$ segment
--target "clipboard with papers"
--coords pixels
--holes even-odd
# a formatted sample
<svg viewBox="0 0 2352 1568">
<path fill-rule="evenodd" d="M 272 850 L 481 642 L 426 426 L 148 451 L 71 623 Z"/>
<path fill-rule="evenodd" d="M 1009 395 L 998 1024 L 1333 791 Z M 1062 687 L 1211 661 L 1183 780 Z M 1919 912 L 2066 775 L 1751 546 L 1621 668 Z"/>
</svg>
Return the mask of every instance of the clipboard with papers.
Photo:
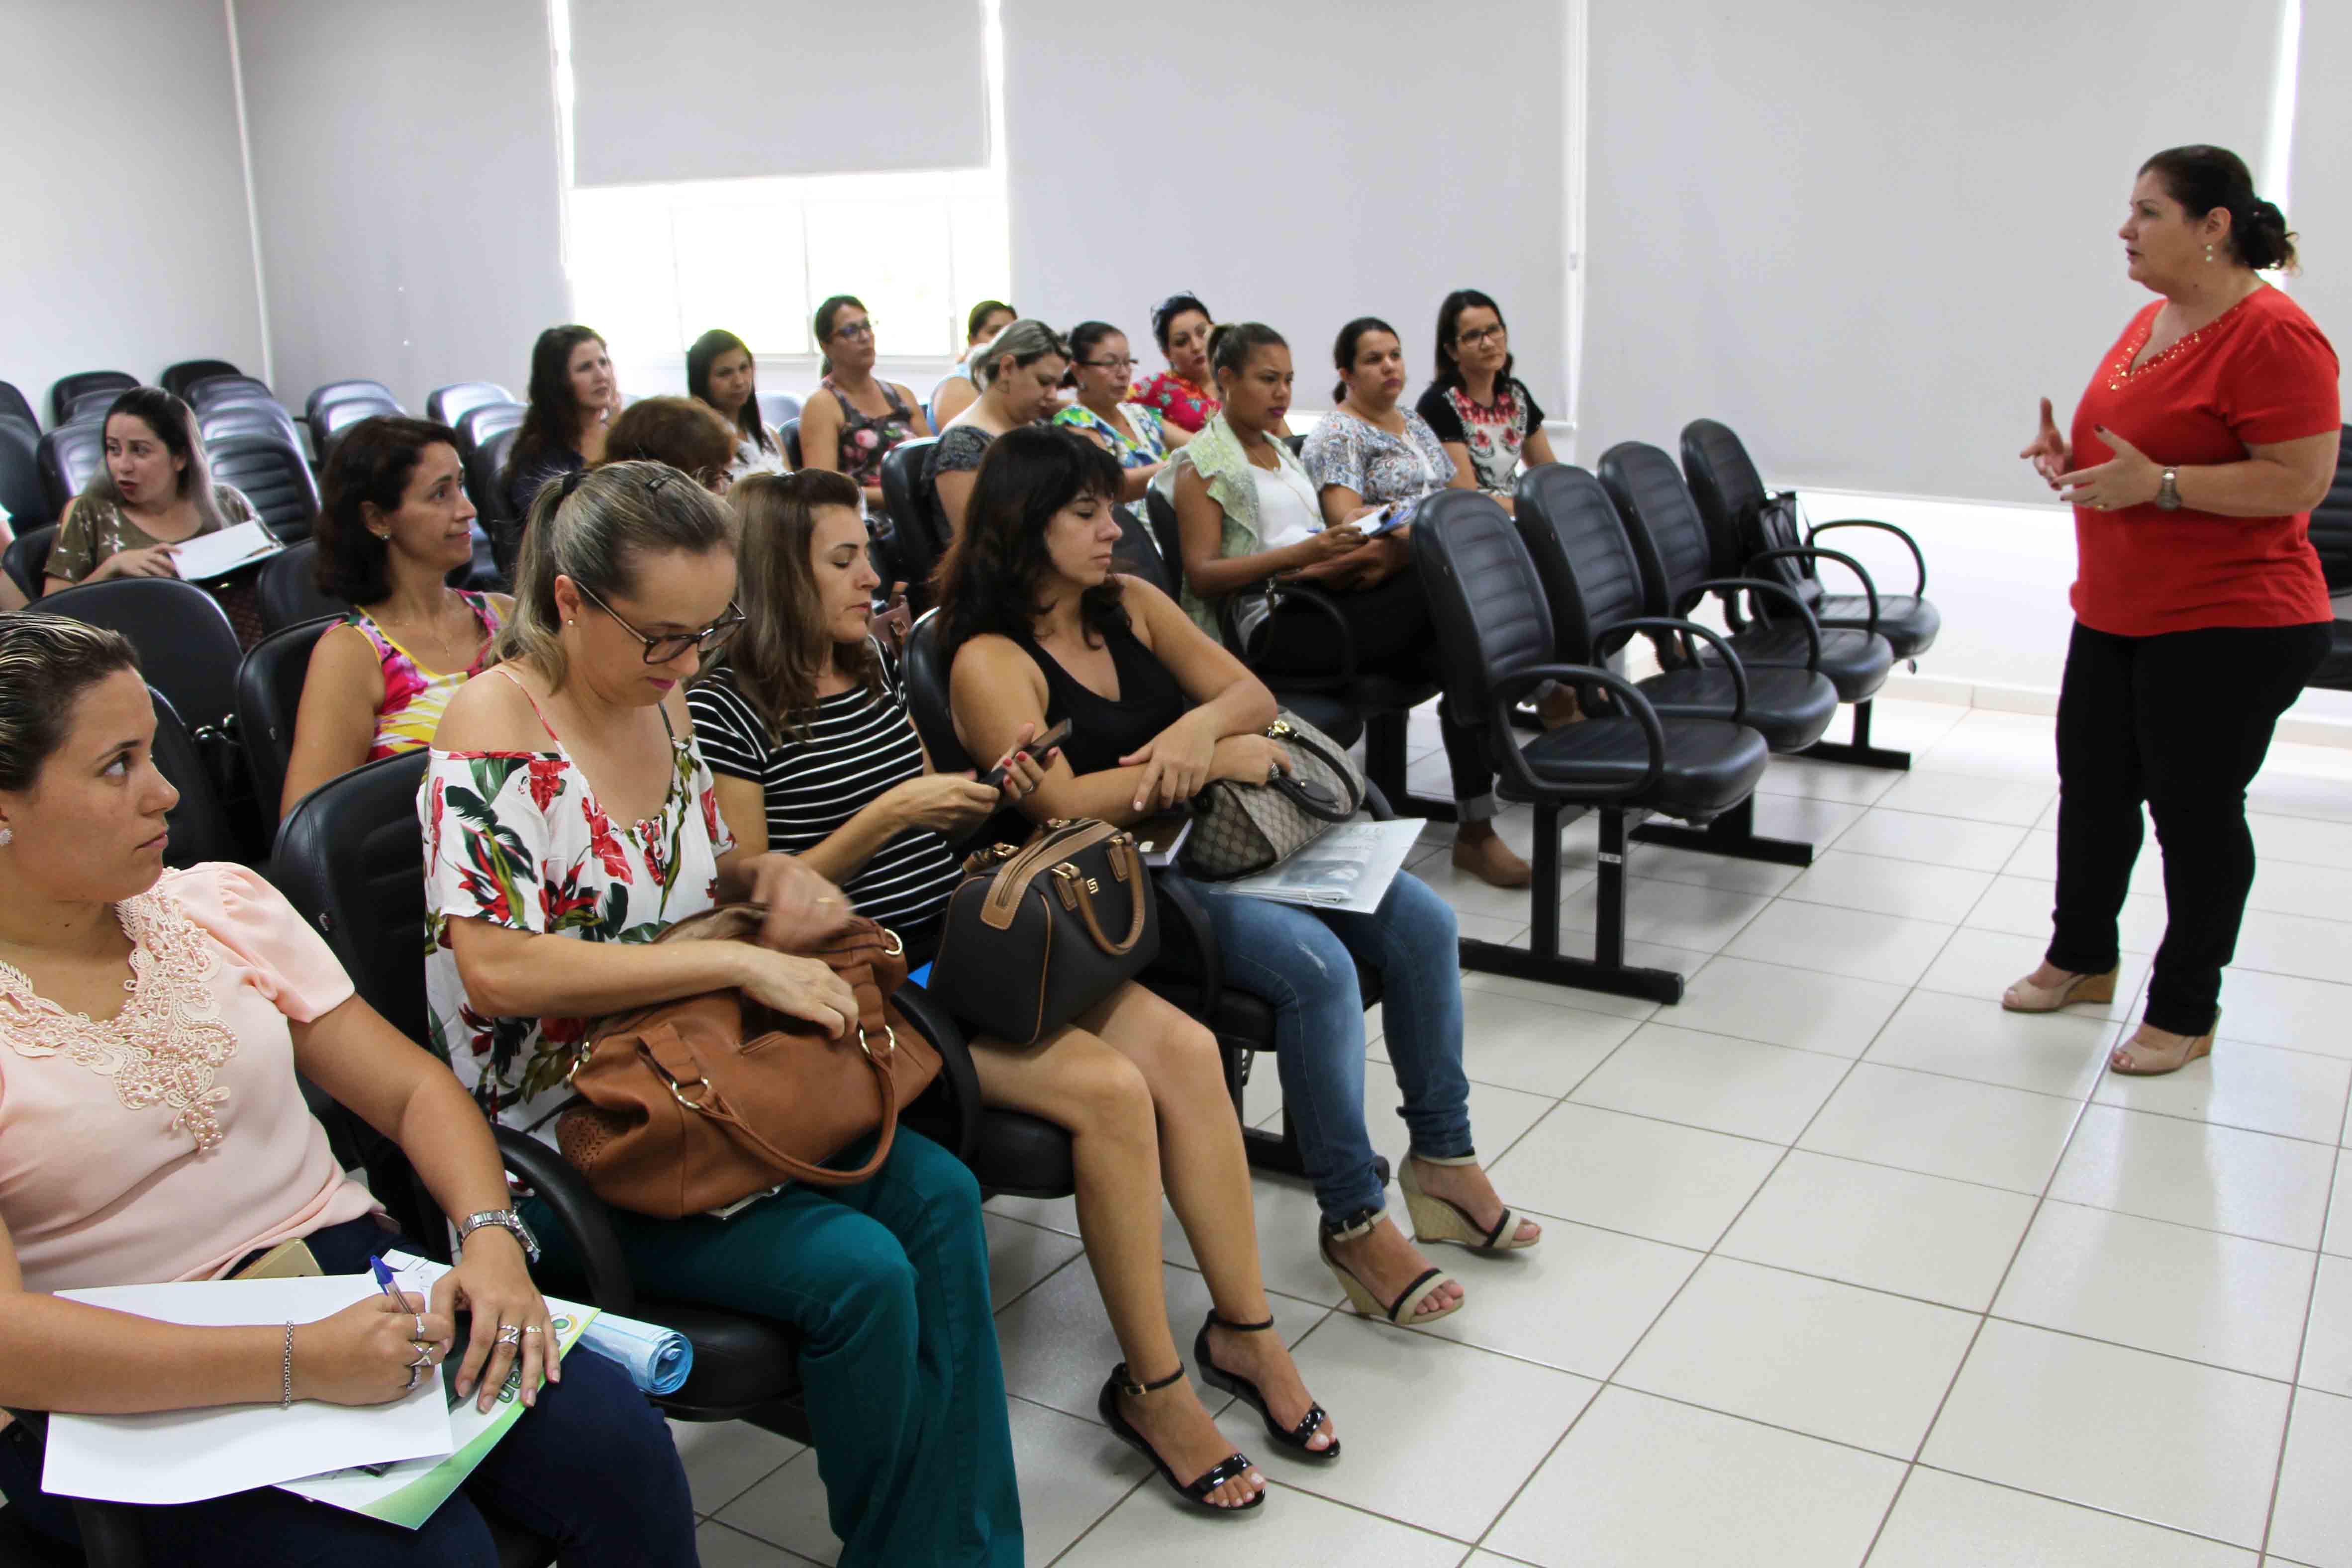
<svg viewBox="0 0 2352 1568">
<path fill-rule="evenodd" d="M 194 584 L 215 581 L 270 559 L 289 547 L 257 520 L 195 536 L 171 547 L 173 568 L 182 579 Z"/>
</svg>

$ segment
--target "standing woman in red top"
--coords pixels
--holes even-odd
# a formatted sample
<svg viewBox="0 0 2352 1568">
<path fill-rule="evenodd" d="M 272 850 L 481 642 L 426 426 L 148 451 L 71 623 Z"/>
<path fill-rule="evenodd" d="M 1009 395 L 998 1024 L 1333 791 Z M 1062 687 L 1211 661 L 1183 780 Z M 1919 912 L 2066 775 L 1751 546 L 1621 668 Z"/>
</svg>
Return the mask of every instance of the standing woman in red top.
<svg viewBox="0 0 2352 1568">
<path fill-rule="evenodd" d="M 2006 1008 L 2036 1012 L 2112 997 L 2119 960 L 2117 919 L 2142 838 L 2140 806 L 2146 801 L 2162 848 L 2168 920 L 2139 1030 L 2110 1056 L 2117 1073 L 2167 1074 L 2211 1050 L 2222 969 L 2231 960 L 2256 865 L 2242 793 L 2263 762 L 2279 716 L 2294 700 L 2329 647 L 2330 600 L 2307 529 L 2309 509 L 2326 493 L 2336 465 L 2340 426 L 2337 355 L 2304 310 L 2257 274 L 2294 266 L 2293 237 L 2278 207 L 2256 196 L 2246 164 L 2225 149 L 2191 145 L 2158 153 L 2140 169 L 2122 230 L 2130 277 L 2162 297 L 2137 312 L 2096 372 L 2063 437 L 2044 399 L 2040 434 L 2021 455 L 2075 506 L 2079 566 L 2071 598 L 2076 616 L 2059 704 L 2056 744 L 2061 782 L 2054 935 L 2042 966 L 2004 994 Z"/>
</svg>

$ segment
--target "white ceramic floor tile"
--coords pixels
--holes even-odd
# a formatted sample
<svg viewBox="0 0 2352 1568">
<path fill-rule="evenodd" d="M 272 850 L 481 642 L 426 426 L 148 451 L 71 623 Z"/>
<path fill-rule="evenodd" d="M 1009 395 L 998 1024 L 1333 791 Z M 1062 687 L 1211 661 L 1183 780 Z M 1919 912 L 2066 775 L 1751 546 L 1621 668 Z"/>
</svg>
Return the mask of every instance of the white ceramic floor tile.
<svg viewBox="0 0 2352 1568">
<path fill-rule="evenodd" d="M 1236 1403 L 1219 1422 L 1223 1430 L 1284 1484 L 1470 1542 L 1489 1526 L 1601 1386 L 1598 1382 L 1347 1315 L 1329 1319 L 1297 1347 L 1297 1359 L 1307 1384 L 1334 1417 L 1347 1452 L 1328 1468 L 1274 1459 L 1256 1412 Z"/>
<path fill-rule="evenodd" d="M 2322 1250 L 2334 1255 L 2352 1257 L 2352 1162 L 2339 1157 L 2326 1230 Z"/>
<path fill-rule="evenodd" d="M 1993 881 L 1992 873 L 1853 852 L 1843 839 L 1840 847 L 1828 851 L 1793 882 L 1781 897 L 1801 902 L 1934 921 L 1948 920 L 1952 910 L 1971 908 Z"/>
<path fill-rule="evenodd" d="M 1806 797 L 1761 794 L 1755 796 L 1754 828 L 1759 835 L 1812 844 L 1818 851 L 1827 849 L 1846 830 L 1862 818 L 1869 808 L 1860 805 Z"/>
<path fill-rule="evenodd" d="M 1997 1001 L 2012 983 L 2032 973 L 2041 963 L 2048 945 L 2048 935 L 2024 936 L 1965 927 L 1956 931 L 1918 983 L 1919 988 Z M 2065 1009 L 2063 1016 L 2120 1018 L 2130 1015 L 2149 966 L 2146 955 L 2124 952 L 2114 1001 L 2104 1004 L 2080 1004 Z"/>
<path fill-rule="evenodd" d="M 2336 1150 L 2267 1134 L 2095 1105 L 2088 1109 L 2050 1191 L 2053 1198 L 2306 1248 L 2320 1244 Z"/>
<path fill-rule="evenodd" d="M 1778 894 L 1800 874 L 1796 868 L 1635 841 L 1628 847 L 1627 869 L 1630 876 L 1646 880 L 1675 882 L 1711 888 L 1727 892 L 1768 898 Z"/>
<path fill-rule="evenodd" d="M 1717 951 L 1765 906 L 1769 900 L 1686 883 L 1628 878 L 1625 932 L 1629 939 L 1709 952 Z M 1590 932 L 1596 931 L 1599 892 L 1597 881 L 1566 895 L 1560 915 L 1563 931 Z"/>
<path fill-rule="evenodd" d="M 2321 919 L 2260 910 L 2249 910 L 2243 917 L 2232 963 L 2236 968 L 2321 980 L 2334 980 L 2346 973 L 2347 954 L 2352 954 L 2352 925 L 2336 919 Z"/>
<path fill-rule="evenodd" d="M 2030 878 L 2048 884 L 2056 880 L 2056 834 L 2053 828 L 2043 826 L 2028 831 L 2022 843 L 2000 869 L 2007 876 Z M 2144 828 L 2143 847 L 2135 863 L 2127 886 L 2129 893 L 2161 898 L 2164 894 L 2161 857 L 2152 828 Z"/>
<path fill-rule="evenodd" d="M 1079 1254 L 1084 1249 L 1077 1237 L 1025 1223 L 997 1213 L 984 1211 L 983 1221 L 987 1232 L 992 1307 L 998 1310 Z"/>
<path fill-rule="evenodd" d="M 1570 1098 L 1573 1103 L 1590 1104 L 1773 1142 L 1791 1142 L 1849 1069 L 1843 1058 L 1675 1027 L 1654 1021 L 1643 1025 L 1581 1083 Z"/>
<path fill-rule="evenodd" d="M 1690 977 L 1682 1002 L 1658 1015 L 1658 1021 L 1678 1026 L 1850 1058 L 1860 1055 L 1905 996 L 1903 986 L 1719 955 Z"/>
<path fill-rule="evenodd" d="M 1905 776 L 1878 803 L 1895 809 L 2030 827 L 2055 797 L 2055 781 L 2010 780 L 1962 773 L 1915 772 Z"/>
<path fill-rule="evenodd" d="M 1906 1459 L 1916 1452 L 1977 1328 L 1972 1314 L 1717 1256 L 1705 1262 L 1616 1376 L 1618 1384 Z"/>
<path fill-rule="evenodd" d="M 1922 1467 L 1912 1471 L 1869 1559 L 1871 1568 L 2255 1568 L 2255 1554 L 2210 1541 Z"/>
<path fill-rule="evenodd" d="M 1074 1237 L 1077 1236 L 1075 1197 L 1068 1195 L 1053 1199 L 1036 1199 L 1000 1194 L 985 1201 L 985 1211 L 1022 1221 L 1034 1226 L 1055 1230 Z"/>
<path fill-rule="evenodd" d="M 1542 1568 L 1646 1568 L 1741 1563 L 1752 1568 L 1847 1568 L 1861 1562 L 1904 1472 L 1899 1463 L 1876 1456 L 1613 1386 L 1604 1391 L 1486 1539 L 1486 1546 Z"/>
<path fill-rule="evenodd" d="M 1144 1458 L 1121 1443 L 1103 1426 L 1016 1399 L 1008 1403 L 1013 1445 L 1020 1493 L 1026 1563 L 1035 1568 L 1051 1563 L 1116 1505 L 1136 1482 L 1149 1476 L 1160 1500 L 1175 1501 Z"/>
<path fill-rule="evenodd" d="M 2273 1562 L 2285 1560 L 2315 1568 L 2352 1568 L 2352 1489 L 2345 1480 L 2352 1472 L 2352 1400 L 2305 1388 L 2296 1394 L 2269 1541 Z"/>
<path fill-rule="evenodd" d="M 1832 1096 L 1798 1144 L 1799 1148 L 2026 1193 L 2040 1193 L 2055 1165 L 2079 1108 L 2067 1100 L 2003 1087 L 1981 1084 L 1862 1062 Z"/>
<path fill-rule="evenodd" d="M 1916 771 L 1972 773 L 1985 776 L 2047 780 L 2055 787 L 2056 773 L 2054 721 L 2045 717 L 1973 709 L 1934 743 L 1918 752 L 1914 763 Z"/>
<path fill-rule="evenodd" d="M 1531 921 L 1529 889 L 1498 888 L 1454 867 L 1449 854 L 1437 856 L 1415 868 L 1414 873 L 1442 897 L 1458 912 L 1509 920 L 1523 927 Z M 1590 868 L 1574 870 L 1563 867 L 1560 891 L 1562 898 L 1594 879 L 1596 872 Z"/>
<path fill-rule="evenodd" d="M 1464 1070 L 1474 1080 L 1555 1099 L 1566 1094 L 1639 1026 L 1636 1021 L 1499 993 L 1465 991 Z"/>
<path fill-rule="evenodd" d="M 1230 1568 L 1244 1564 L 1348 1563 L 1352 1568 L 1452 1568 L 1462 1560 L 1463 1543 L 1290 1489 L 1290 1467 L 1268 1474 L 1276 1486 L 1265 1503 L 1244 1521 L 1205 1516 L 1179 1502 L 1157 1481 L 1126 1500 L 1059 1562 L 1063 1568 L 1194 1568 L 1212 1563 Z"/>
<path fill-rule="evenodd" d="M 2247 817 L 2260 859 L 2275 859 L 2352 870 L 2352 823 L 2330 822 L 2303 817 L 2276 816 L 2251 811 Z"/>
<path fill-rule="evenodd" d="M 814 1560 L 803 1558 L 716 1521 L 701 1523 L 695 1534 L 697 1556 L 702 1568 L 799 1568 Z"/>
<path fill-rule="evenodd" d="M 716 1512 L 804 1450 L 804 1445 L 744 1421 L 686 1422 L 673 1420 L 668 1423 L 674 1445 L 686 1469 L 696 1511 L 707 1515 Z"/>
<path fill-rule="evenodd" d="M 1435 1248 L 1431 1260 L 1454 1273 L 1472 1304 L 1420 1331 L 1595 1378 L 1607 1379 L 1702 1260 L 1697 1251 L 1554 1219 L 1547 1223 L 1540 1247 L 1492 1258 L 1473 1257 L 1454 1247 Z"/>
<path fill-rule="evenodd" d="M 2101 1103 L 2319 1142 L 2336 1142 L 2343 1131 L 2347 1092 L 2352 1090 L 2352 1061 L 2231 1040 L 2219 1037 L 2213 1053 L 2170 1074 L 2147 1078 L 2104 1072 L 2093 1099 Z"/>
<path fill-rule="evenodd" d="M 2033 1212 L 2035 1199 L 2024 1194 L 1797 1150 L 1777 1169 L 1717 1247 L 1720 1254 L 1979 1311 L 1987 1308 Z"/>
<path fill-rule="evenodd" d="M 714 1521 L 810 1561 L 827 1565 L 838 1563 L 841 1544 L 830 1527 L 826 1499 L 814 1450 L 806 1450 L 714 1516 Z M 1102 1441 L 1112 1442 L 1105 1429 Z"/>
<path fill-rule="evenodd" d="M 2352 1398 L 2352 1261 L 2330 1257 L 2321 1257 L 2297 1380 L 2301 1384 Z"/>
<path fill-rule="evenodd" d="M 2249 909 L 2342 922 L 2351 913 L 2343 899 L 2344 879 L 2340 868 L 2309 866 L 2295 862 L 2275 860 L 2257 865 L 2256 878 L 2249 897 Z M 2352 784 L 2336 786 L 2345 795 L 2347 811 L 2352 811 Z"/>
<path fill-rule="evenodd" d="M 1643 1019 L 1656 1014 L 1661 1005 L 1653 1001 L 1563 986 L 1502 974 L 1465 970 L 1462 979 L 1466 1010 L 1478 1006 L 1477 993 L 1504 995 L 1618 1017 Z"/>
<path fill-rule="evenodd" d="M 2221 1005 L 2221 1037 L 2308 1051 L 2352 1059 L 2352 984 L 2231 968 L 2224 971 Z M 2346 965 L 2345 973 L 2352 976 L 2352 964 Z"/>
<path fill-rule="evenodd" d="M 1992 1311 L 2003 1318 L 2284 1381 L 2293 1379 L 2316 1257 L 2313 1252 L 2060 1202 L 2042 1204 Z"/>
<path fill-rule="evenodd" d="M 1262 1274 L 1266 1289 L 1279 1298 L 1276 1304 L 1286 1335 L 1304 1331 L 1305 1321 L 1293 1321 L 1293 1301 L 1328 1308 L 1343 1300 L 1343 1291 L 1319 1258 L 1315 1242 L 1322 1214 L 1312 1189 L 1302 1178 L 1258 1173 L 1252 1177 L 1252 1203 Z M 1171 1210 L 1163 1206 L 1161 1230 L 1163 1258 L 1188 1272 L 1198 1266 L 1192 1246 Z M 1171 1306 L 1171 1319 L 1180 1342 L 1187 1346 L 1200 1319 L 1196 1310 L 1188 1323 Z M 1391 1190 L 1390 1202 L 1402 1214 L 1401 1203 Z"/>
<path fill-rule="evenodd" d="M 2026 878 L 2003 876 L 1996 879 L 1967 915 L 1964 924 L 1973 929 L 1997 931 L 2032 938 L 2047 945 L 2052 931 L 2054 884 Z M 2167 924 L 2167 908 L 2163 898 L 2128 892 L 2118 918 L 2118 941 L 2123 953 L 2152 954 L 2161 944 Z"/>
<path fill-rule="evenodd" d="M 1487 942 L 1504 945 L 1526 947 L 1529 921 L 1525 912 L 1506 916 L 1493 916 L 1456 912 L 1457 935 L 1464 939 Z"/>
<path fill-rule="evenodd" d="M 1921 1454 L 1923 1463 L 2258 1549 L 2286 1414 L 2288 1386 L 2238 1373 L 1995 1320 L 1987 1322 Z"/>
<path fill-rule="evenodd" d="M 2103 1073 L 2108 1049 L 2118 1029 L 2114 1021 L 2094 1015 L 2076 1016 L 2069 1013 L 2036 1015 L 2006 1012 L 1996 1000 L 1916 990 L 1908 997 L 1865 1054 L 1868 1061 L 2074 1099 L 2084 1097 Z"/>
<path fill-rule="evenodd" d="M 1887 770 L 1870 769 L 1792 756 L 1775 756 L 1757 788 L 1759 794 L 1799 796 L 1866 805 L 1874 804 L 1888 792 L 1902 775 Z"/>
<path fill-rule="evenodd" d="M 1492 1169 L 1494 1181 L 1514 1204 L 1546 1214 L 1703 1250 L 1712 1246 L 1769 1173 L 1783 1151 L 1775 1146 L 1584 1106 L 1564 1104 L 1556 1108 Z"/>
<path fill-rule="evenodd" d="M 1783 900 L 1773 903 L 1748 923 L 1723 951 L 1732 956 L 1906 985 L 1917 982 L 1951 935 L 1952 925 Z"/>
<path fill-rule="evenodd" d="M 1985 872 L 1998 872 L 2019 851 L 2029 830 L 2011 825 L 1993 824 L 1881 807 L 1874 810 L 1840 837 L 1838 850 Z"/>
</svg>

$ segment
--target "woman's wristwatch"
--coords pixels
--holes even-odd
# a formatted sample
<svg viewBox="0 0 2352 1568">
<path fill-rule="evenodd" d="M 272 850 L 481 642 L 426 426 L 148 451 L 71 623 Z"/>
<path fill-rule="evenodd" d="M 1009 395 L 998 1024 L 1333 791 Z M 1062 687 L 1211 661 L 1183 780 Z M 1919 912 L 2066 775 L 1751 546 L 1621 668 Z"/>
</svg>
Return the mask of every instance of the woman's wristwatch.
<svg viewBox="0 0 2352 1568">
<path fill-rule="evenodd" d="M 470 1215 L 458 1226 L 457 1242 L 461 1252 L 465 1242 L 475 1231 L 489 1226 L 509 1230 L 522 1247 L 529 1263 L 535 1265 L 541 1258 L 541 1248 L 532 1233 L 514 1209 L 480 1211 Z"/>
<path fill-rule="evenodd" d="M 2168 511 L 2179 510 L 2182 503 L 2177 486 L 2178 468 L 2166 468 L 2162 472 L 2158 491 L 2154 501 L 2158 510 Z"/>
</svg>

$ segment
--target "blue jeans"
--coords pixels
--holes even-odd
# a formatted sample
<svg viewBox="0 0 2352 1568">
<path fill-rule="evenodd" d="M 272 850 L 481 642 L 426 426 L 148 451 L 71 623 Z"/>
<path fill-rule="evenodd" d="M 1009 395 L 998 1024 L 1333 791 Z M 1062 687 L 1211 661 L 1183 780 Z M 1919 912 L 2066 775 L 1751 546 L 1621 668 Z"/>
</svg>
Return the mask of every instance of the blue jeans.
<svg viewBox="0 0 2352 1568">
<path fill-rule="evenodd" d="M 497 1568 L 498 1557 L 483 1510 L 557 1544 L 565 1568 L 639 1568 L 695 1563 L 695 1518 L 683 1469 L 664 1420 L 615 1363 L 577 1346 L 562 1360 L 562 1382 L 543 1387 L 537 1405 L 514 1425 L 457 1491 L 414 1532 L 269 1487 L 190 1504 L 140 1509 L 152 1562 L 206 1568 Z M 68 1504 L 38 1491 L 38 1454 L 14 1426 L 0 1448 L 0 1482 L 16 1513 L 46 1532 L 78 1541 Z M 417 1250 L 371 1219 L 331 1226 L 306 1238 L 326 1273 L 363 1269 L 369 1256 L 397 1247 Z"/>
<path fill-rule="evenodd" d="M 1187 881 L 1208 912 L 1222 955 L 1224 984 L 1274 1005 L 1276 1020 L 1276 1044 L 1286 1109 L 1326 1221 L 1335 1224 L 1385 1203 L 1364 1118 L 1366 1041 L 1357 959 L 1381 977 L 1387 1050 L 1404 1098 L 1399 1112 L 1410 1130 L 1412 1152 L 1429 1158 L 1458 1158 L 1474 1152 L 1462 1053 L 1464 1027 L 1456 922 L 1452 909 L 1419 879 L 1401 870 L 1372 914 L 1320 910 L 1234 893 L 1211 883 Z"/>
</svg>

